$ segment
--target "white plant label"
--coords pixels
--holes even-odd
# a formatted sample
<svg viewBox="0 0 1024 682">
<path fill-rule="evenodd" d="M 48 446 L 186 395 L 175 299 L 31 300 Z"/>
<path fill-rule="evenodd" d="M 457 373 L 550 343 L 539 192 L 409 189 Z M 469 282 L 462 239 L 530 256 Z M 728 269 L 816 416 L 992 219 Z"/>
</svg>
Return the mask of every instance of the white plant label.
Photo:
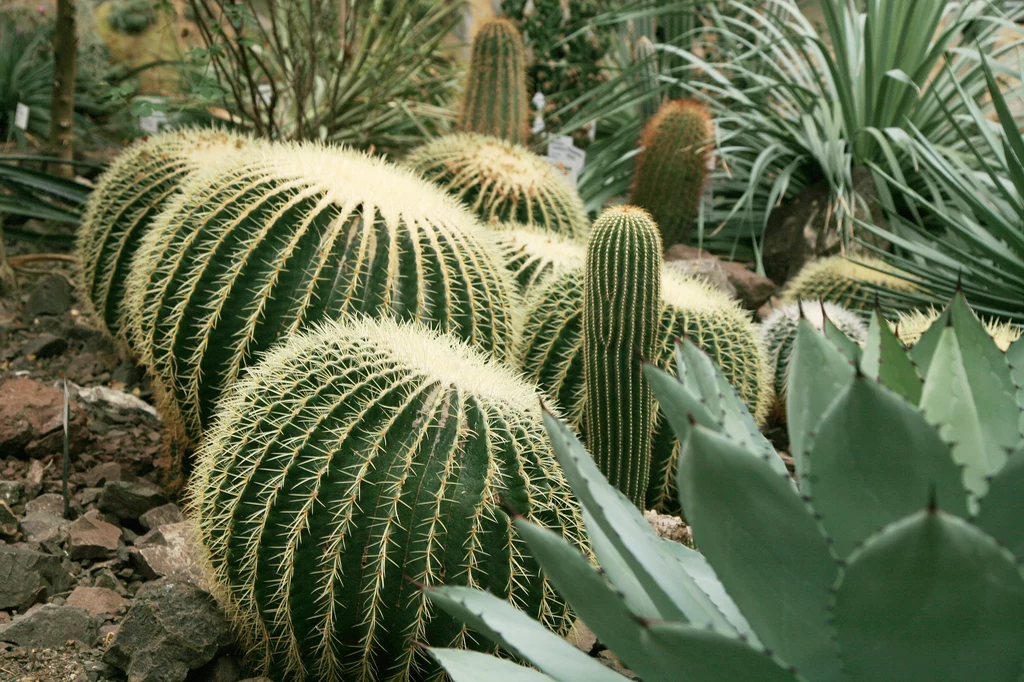
<svg viewBox="0 0 1024 682">
<path fill-rule="evenodd" d="M 14 126 L 22 130 L 27 130 L 30 112 L 30 107 L 20 102 L 17 102 L 16 106 L 14 122 Z"/>
<path fill-rule="evenodd" d="M 269 106 L 273 96 L 273 87 L 269 82 L 258 86 L 257 90 L 264 104 L 265 105 Z"/>
<path fill-rule="evenodd" d="M 140 128 L 145 132 L 151 134 L 155 134 L 159 133 L 161 126 L 167 123 L 168 118 L 166 113 L 162 111 L 153 111 L 150 115 L 146 116 L 140 117 Z"/>
<path fill-rule="evenodd" d="M 571 136 L 563 136 L 553 139 L 549 144 L 548 149 L 547 160 L 559 170 L 573 186 L 577 186 L 579 175 L 584 166 L 586 151 L 574 147 Z"/>
<path fill-rule="evenodd" d="M 544 131 L 545 125 L 543 118 L 539 115 L 534 117 L 531 129 L 532 134 L 538 134 Z"/>
</svg>

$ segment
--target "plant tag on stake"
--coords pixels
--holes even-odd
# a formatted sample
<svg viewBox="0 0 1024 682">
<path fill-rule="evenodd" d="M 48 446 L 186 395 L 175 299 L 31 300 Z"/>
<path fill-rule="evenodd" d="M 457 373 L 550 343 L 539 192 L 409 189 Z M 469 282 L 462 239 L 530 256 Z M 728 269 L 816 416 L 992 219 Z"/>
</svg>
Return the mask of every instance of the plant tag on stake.
<svg viewBox="0 0 1024 682">
<path fill-rule="evenodd" d="M 585 159 L 585 152 L 575 147 L 570 136 L 562 136 L 552 140 L 549 144 L 548 149 L 547 160 L 564 174 L 573 187 L 577 186 L 579 175 L 584 165 Z"/>
<path fill-rule="evenodd" d="M 145 132 L 151 134 L 155 134 L 159 133 L 161 126 L 167 123 L 168 118 L 166 113 L 162 111 L 154 110 L 149 115 L 140 117 L 140 128 Z"/>
<path fill-rule="evenodd" d="M 531 101 L 537 113 L 533 121 L 531 131 L 534 134 L 538 134 L 545 130 L 545 124 L 542 115 L 546 100 L 542 92 L 537 91 Z"/>
<path fill-rule="evenodd" d="M 258 93 L 264 105 L 269 106 L 273 96 L 273 86 L 269 83 L 259 84 L 257 88 Z"/>
<path fill-rule="evenodd" d="M 30 107 L 20 102 L 17 102 L 16 106 L 14 122 L 14 126 L 24 131 L 27 130 L 30 111 Z"/>
</svg>

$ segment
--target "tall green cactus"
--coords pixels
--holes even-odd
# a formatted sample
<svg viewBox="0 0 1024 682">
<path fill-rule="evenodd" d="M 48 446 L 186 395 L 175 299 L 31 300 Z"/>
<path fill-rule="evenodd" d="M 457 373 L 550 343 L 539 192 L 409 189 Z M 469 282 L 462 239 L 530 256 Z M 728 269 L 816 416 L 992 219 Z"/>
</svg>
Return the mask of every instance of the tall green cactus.
<svg viewBox="0 0 1024 682">
<path fill-rule="evenodd" d="M 685 276 L 663 267 L 661 279 L 662 310 L 656 351 L 651 358 L 658 366 L 667 369 L 675 368 L 674 343 L 676 336 L 689 338 L 711 356 L 759 422 L 763 422 L 771 403 L 771 377 L 757 327 L 736 301 L 701 280 Z M 526 296 L 523 330 L 517 349 L 517 365 L 528 380 L 536 383 L 561 406 L 568 422 L 587 437 L 583 416 L 585 399 L 583 359 L 583 267 L 574 267 L 553 275 Z M 668 513 L 678 513 L 674 473 L 680 444 L 659 412 L 655 417 L 647 507 Z"/>
<path fill-rule="evenodd" d="M 581 515 L 544 435 L 537 392 L 507 368 L 455 338 L 413 324 L 353 316 L 292 337 L 262 358 L 232 389 L 204 443 L 190 487 L 193 514 L 232 619 L 255 663 L 274 679 L 292 682 L 360 682 L 440 679 L 420 645 L 477 646 L 463 625 L 426 604 L 416 584 L 454 583 L 487 589 L 563 633 L 571 624 L 571 617 L 538 569 L 502 508 L 540 523 L 576 545 L 585 544 Z"/>
<path fill-rule="evenodd" d="M 783 304 L 803 300 L 820 300 L 836 303 L 852 310 L 857 310 L 867 313 L 873 309 L 877 298 L 885 308 L 888 300 L 885 294 L 886 289 L 912 293 L 916 288 L 913 282 L 901 276 L 889 265 L 882 260 L 861 256 L 851 260 L 843 256 L 834 256 L 808 262 L 793 279 L 788 282 L 782 294 Z"/>
<path fill-rule="evenodd" d="M 645 35 L 637 39 L 634 45 L 633 52 L 634 66 L 637 70 L 634 77 L 640 88 L 638 95 L 643 98 L 638 104 L 641 124 L 645 126 L 657 113 L 661 102 L 660 91 L 658 54 L 652 41 Z"/>
<path fill-rule="evenodd" d="M 453 333 L 503 359 L 513 346 L 515 285 L 501 264 L 497 249 L 472 216 L 439 190 L 402 169 L 360 153 L 308 144 L 263 145 L 228 164 L 194 175 L 158 219 L 138 253 L 129 280 L 127 306 L 131 336 L 154 377 L 169 423 L 178 424 L 193 442 L 211 418 L 216 400 L 252 359 L 282 337 L 312 323 L 350 313 L 395 316 Z"/>
<path fill-rule="evenodd" d="M 554 233 L 570 239 L 583 237 L 590 226 L 582 200 L 573 187 L 549 162 L 522 146 L 480 134 L 460 134 L 437 138 L 415 150 L 405 159 L 405 165 L 459 199 L 485 223 L 492 225 L 511 222 Z"/>
<path fill-rule="evenodd" d="M 192 173 L 249 145 L 251 141 L 235 134 L 216 129 L 184 129 L 158 135 L 136 144 L 117 157 L 100 179 L 88 200 L 82 222 L 76 234 L 78 261 L 77 281 L 82 301 L 89 312 L 113 335 L 122 337 L 122 302 L 125 297 L 128 272 L 136 250 L 155 218 L 169 199 Z"/>
<path fill-rule="evenodd" d="M 511 272 L 523 291 L 528 292 L 537 288 L 551 277 L 567 269 L 581 268 L 585 262 L 586 246 L 578 241 L 561 238 L 557 235 L 512 223 L 500 225 L 495 233 L 495 238 L 501 250 L 506 268 Z"/>
<path fill-rule="evenodd" d="M 663 243 L 666 248 L 684 240 L 691 230 L 702 200 L 714 146 L 714 131 L 710 113 L 705 105 L 695 101 L 682 99 L 669 101 L 662 105 L 644 129 L 641 144 L 643 151 L 638 155 L 630 202 L 648 210 L 661 230 Z"/>
<path fill-rule="evenodd" d="M 460 132 L 484 134 L 518 144 L 527 144 L 530 134 L 525 51 L 519 30 L 511 20 L 498 18 L 487 21 L 479 29 L 473 41 L 471 62 L 464 96 L 460 109 L 457 128 Z"/>
<path fill-rule="evenodd" d="M 584 415 L 589 449 L 602 473 L 638 506 L 643 507 L 650 475 L 652 430 L 655 413 L 653 394 L 640 370 L 642 359 L 655 358 L 661 303 L 661 239 L 656 226 L 648 213 L 632 205 L 607 209 L 594 224 L 588 244 L 583 287 L 583 342 L 585 405 Z"/>
</svg>

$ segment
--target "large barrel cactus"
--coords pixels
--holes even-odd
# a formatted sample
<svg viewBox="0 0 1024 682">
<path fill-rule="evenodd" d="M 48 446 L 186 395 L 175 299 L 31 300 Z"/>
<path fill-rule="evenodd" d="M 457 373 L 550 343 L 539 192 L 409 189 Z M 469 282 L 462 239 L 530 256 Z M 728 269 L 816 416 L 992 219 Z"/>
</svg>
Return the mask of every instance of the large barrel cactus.
<svg viewBox="0 0 1024 682">
<path fill-rule="evenodd" d="M 522 146 L 489 136 L 468 133 L 440 137 L 414 150 L 404 161 L 407 166 L 456 197 L 488 224 L 514 222 L 571 238 L 584 236 L 589 227 L 589 222 L 581 199 L 572 186 L 549 162 Z"/>
<path fill-rule="evenodd" d="M 527 144 L 529 136 L 529 119 L 525 49 L 519 31 L 511 20 L 500 18 L 485 22 L 479 29 L 473 41 L 471 61 L 464 95 L 460 109 L 457 127 L 460 132 L 481 133 L 519 144 Z"/>
<path fill-rule="evenodd" d="M 494 235 L 502 254 L 504 264 L 514 277 L 523 291 L 532 291 L 552 276 L 567 269 L 583 267 L 587 247 L 580 241 L 563 238 L 556 234 L 530 228 L 513 223 L 499 225 Z"/>
<path fill-rule="evenodd" d="M 254 356 L 282 337 L 309 324 L 348 313 L 383 315 L 419 322 L 453 333 L 502 359 L 512 348 L 515 287 L 487 234 L 470 215 L 439 190 L 402 169 L 359 153 L 306 144 L 264 146 L 231 165 L 196 174 L 169 204 L 139 250 L 130 276 L 128 307 L 131 338 L 154 375 L 168 421 L 179 425 L 193 442 L 211 418 L 217 398 Z"/>
<path fill-rule="evenodd" d="M 651 360 L 664 368 L 674 367 L 674 343 L 676 337 L 688 337 L 712 357 L 759 421 L 765 420 L 771 399 L 771 380 L 764 351 L 751 317 L 731 298 L 701 281 L 662 268 L 662 305 L 656 352 Z M 568 422 L 583 431 L 584 386 L 582 344 L 583 268 L 567 270 L 551 278 L 527 297 L 524 327 L 518 347 L 517 362 L 527 379 L 536 383 L 561 406 Z M 654 424 L 650 481 L 646 506 L 671 513 L 676 511 L 674 470 L 679 448 L 678 442 L 659 413 Z"/>
<path fill-rule="evenodd" d="M 184 129 L 155 136 L 132 146 L 114 160 L 110 167 L 100 178 L 87 203 L 81 224 L 77 231 L 78 286 L 83 304 L 109 332 L 116 336 L 122 335 L 122 303 L 125 297 L 127 276 L 134 254 L 155 218 L 184 181 L 198 169 L 224 159 L 240 149 L 253 144 L 246 138 L 217 129 Z"/>
<path fill-rule="evenodd" d="M 411 324 L 352 317 L 295 336 L 266 355 L 232 389 L 202 447 L 198 467 L 190 485 L 194 512 L 215 576 L 241 638 L 259 666 L 276 681 L 356 682 L 440 679 L 419 644 L 473 646 L 473 636 L 461 623 L 426 604 L 417 584 L 462 584 L 486 589 L 563 633 L 572 622 L 519 539 L 506 512 L 535 520 L 578 546 L 584 541 L 581 517 L 544 433 L 537 390 L 460 340 Z"/>
<path fill-rule="evenodd" d="M 840 255 L 808 262 L 786 286 L 782 295 L 782 303 L 791 303 L 801 300 L 820 300 L 839 304 L 850 310 L 857 310 L 866 313 L 872 310 L 877 299 L 883 307 L 887 304 L 886 289 L 912 293 L 916 288 L 911 281 L 898 275 L 891 266 L 878 259 L 858 256 L 854 261 Z"/>
</svg>

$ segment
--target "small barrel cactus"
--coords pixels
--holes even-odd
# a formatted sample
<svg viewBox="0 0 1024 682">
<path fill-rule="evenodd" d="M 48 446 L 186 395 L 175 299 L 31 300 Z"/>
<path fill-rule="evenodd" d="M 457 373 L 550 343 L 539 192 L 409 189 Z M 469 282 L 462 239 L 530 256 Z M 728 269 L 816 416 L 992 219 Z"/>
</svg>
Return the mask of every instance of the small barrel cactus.
<svg viewBox="0 0 1024 682">
<path fill-rule="evenodd" d="M 505 266 L 513 275 L 523 291 L 532 291 L 553 275 L 571 268 L 582 268 L 585 260 L 586 248 L 581 242 L 562 238 L 555 234 L 529 228 L 516 224 L 503 224 L 496 229 L 495 239 L 501 250 Z"/>
<path fill-rule="evenodd" d="M 774 399 L 772 410 L 778 418 L 785 415 L 786 387 L 789 375 L 789 367 L 801 316 L 808 320 L 818 331 L 823 333 L 826 318 L 848 337 L 861 346 L 867 338 L 867 326 L 861 317 L 837 304 L 817 301 L 803 301 L 798 303 L 785 304 L 771 313 L 761 324 L 760 333 L 768 358 L 769 370 L 774 378 Z"/>
<path fill-rule="evenodd" d="M 514 222 L 571 238 L 581 238 L 589 228 L 589 222 L 581 199 L 569 182 L 547 161 L 522 146 L 488 136 L 476 134 L 459 134 L 437 138 L 415 150 L 404 160 L 407 166 L 458 198 L 487 224 Z"/>
<path fill-rule="evenodd" d="M 122 336 L 122 302 L 125 298 L 127 277 L 134 254 L 153 221 L 184 180 L 200 168 L 222 159 L 253 143 L 244 137 L 216 129 L 185 129 L 158 135 L 136 144 L 117 157 L 100 179 L 88 200 L 81 224 L 77 231 L 78 285 L 82 301 L 96 320 L 115 336 Z"/>
<path fill-rule="evenodd" d="M 455 334 L 502 359 L 512 348 L 515 284 L 502 265 L 496 248 L 472 216 L 436 188 L 400 168 L 360 153 L 308 144 L 262 146 L 231 165 L 195 175 L 161 215 L 138 252 L 129 281 L 128 315 L 131 337 L 153 375 L 168 421 L 194 443 L 212 416 L 216 400 L 251 360 L 281 337 L 312 323 L 351 313 L 390 316 L 423 323 Z"/>
<path fill-rule="evenodd" d="M 898 276 L 889 265 L 878 259 L 859 256 L 854 261 L 842 256 L 834 256 L 809 262 L 787 285 L 782 295 L 782 303 L 790 303 L 802 300 L 820 300 L 839 304 L 850 310 L 869 312 L 875 307 L 876 295 L 882 305 L 886 305 L 885 289 L 907 292 L 915 291 L 916 287 L 908 279 Z"/>
<path fill-rule="evenodd" d="M 230 616 L 257 665 L 277 681 L 358 682 L 440 679 L 420 644 L 474 646 L 468 629 L 425 603 L 417 584 L 453 583 L 484 588 L 565 633 L 572 618 L 539 571 L 502 508 L 536 521 L 577 545 L 584 543 L 581 515 L 545 437 L 537 390 L 458 339 L 412 324 L 352 316 L 294 336 L 268 353 L 233 387 L 201 448 L 198 466 L 190 484 L 193 514 Z"/>
<path fill-rule="evenodd" d="M 693 100 L 672 100 L 662 105 L 644 129 L 641 144 L 643 150 L 638 157 L 630 202 L 648 210 L 659 226 L 665 248 L 682 241 L 691 230 L 702 199 L 714 147 L 714 130 L 710 114 L 706 106 Z"/>
<path fill-rule="evenodd" d="M 644 505 L 650 473 L 651 442 L 655 408 L 653 394 L 640 370 L 642 360 L 656 357 L 661 308 L 661 241 L 657 226 L 646 211 L 631 205 L 607 209 L 594 224 L 588 244 L 584 276 L 583 299 L 584 420 L 589 450 L 598 466 L 612 484 L 639 506 Z"/>
<path fill-rule="evenodd" d="M 471 60 L 465 92 L 460 109 L 457 128 L 460 132 L 484 134 L 518 144 L 526 144 L 530 136 L 525 50 L 519 31 L 513 22 L 507 19 L 498 18 L 485 22 L 479 29 L 473 41 Z"/>
<path fill-rule="evenodd" d="M 890 325 L 897 334 L 902 342 L 908 346 L 913 346 L 940 315 L 941 311 L 934 308 L 930 308 L 926 310 L 917 310 L 899 313 L 898 317 L 895 321 L 891 321 Z M 1005 351 L 1022 336 L 1022 330 L 1020 326 L 994 319 L 983 319 L 982 323 L 985 329 L 1001 350 Z"/>
<path fill-rule="evenodd" d="M 662 310 L 656 351 L 651 361 L 664 368 L 675 367 L 674 344 L 676 337 L 687 337 L 706 352 L 722 367 L 722 371 L 760 423 L 766 417 L 771 401 L 771 378 L 757 329 L 748 312 L 726 295 L 700 280 L 682 275 L 663 267 L 661 279 Z M 583 268 L 572 268 L 551 277 L 527 297 L 524 325 L 517 352 L 517 364 L 527 379 L 536 383 L 561 406 L 568 423 L 584 432 L 583 414 L 585 401 L 582 346 L 583 322 Z M 654 423 L 650 481 L 646 506 L 667 513 L 677 513 L 674 472 L 680 445 L 659 413 Z"/>
</svg>

